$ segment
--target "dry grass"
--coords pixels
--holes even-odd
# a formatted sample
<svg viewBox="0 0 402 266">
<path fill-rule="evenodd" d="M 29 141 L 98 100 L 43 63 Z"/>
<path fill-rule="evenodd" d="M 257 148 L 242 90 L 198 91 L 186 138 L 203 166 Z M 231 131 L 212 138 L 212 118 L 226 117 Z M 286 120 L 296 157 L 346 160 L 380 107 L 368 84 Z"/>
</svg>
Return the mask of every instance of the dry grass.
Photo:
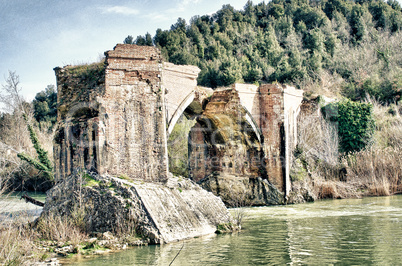
<svg viewBox="0 0 402 266">
<path fill-rule="evenodd" d="M 297 82 L 297 83 L 306 93 L 306 95 L 323 95 L 329 97 L 339 97 L 341 93 L 340 89 L 345 82 L 343 78 L 339 75 L 336 72 L 332 74 L 325 70 L 320 70 L 318 73 L 314 73 L 314 78 L 309 77 L 309 76 Z"/>
<path fill-rule="evenodd" d="M 376 128 L 373 145 L 359 152 L 339 157 L 337 151 L 337 140 L 327 136 L 334 136 L 335 128 L 328 125 L 318 116 L 309 116 L 302 119 L 300 123 L 299 134 L 298 154 L 293 167 L 293 173 L 306 173 L 300 178 L 292 178 L 297 182 L 309 182 L 309 186 L 317 198 L 345 198 L 367 196 L 384 196 L 402 192 L 402 109 L 401 105 L 384 106 L 371 99 L 367 99 L 374 105 L 373 112 L 376 122 Z"/>
<path fill-rule="evenodd" d="M 347 166 L 348 172 L 348 178 L 351 182 L 360 183 L 365 195 L 383 196 L 402 192 L 402 118 L 400 115 L 401 105 L 395 105 L 393 107 L 397 112 L 389 112 L 390 106 L 382 106 L 372 99 L 367 99 L 374 105 L 374 114 L 376 121 L 375 143 L 370 147 L 360 152 L 348 156 L 344 158 L 344 162 Z"/>
<path fill-rule="evenodd" d="M 343 182 L 339 180 L 331 180 L 315 179 L 313 182 L 313 190 L 315 195 L 320 199 L 337 199 L 350 198 L 354 198 L 361 197 L 356 187 L 352 184 L 347 182 Z"/>
<path fill-rule="evenodd" d="M 68 218 L 61 216 L 49 215 L 44 219 L 40 219 L 36 227 L 36 231 L 40 236 L 41 239 L 43 239 L 72 244 L 74 246 L 76 246 L 83 241 L 88 238 L 88 235 L 79 227 L 73 219 Z"/>
<path fill-rule="evenodd" d="M 5 265 L 18 265 L 25 264 L 29 265 L 36 261 L 40 261 L 47 258 L 46 251 L 39 249 L 35 242 L 37 238 L 37 233 L 32 230 L 28 225 L 24 225 L 20 222 L 14 222 L 6 224 L 4 223 L 0 224 L 0 264 Z"/>
<path fill-rule="evenodd" d="M 343 160 L 347 166 L 348 174 L 348 179 L 349 181 L 359 185 L 365 194 L 370 195 L 378 195 L 380 196 L 393 194 L 402 192 L 402 186 L 401 182 L 402 178 L 402 149 L 395 147 L 382 148 L 376 147 L 370 147 L 372 148 L 348 156 Z"/>
<path fill-rule="evenodd" d="M 297 153 L 296 157 L 301 161 L 305 171 L 294 170 L 294 172 L 306 172 L 313 177 L 323 177 L 326 179 L 331 179 L 339 176 L 338 146 L 337 128 L 335 124 L 326 121 L 320 116 L 314 114 L 302 118 L 299 120 Z M 301 178 L 294 177 L 296 180 Z"/>
<path fill-rule="evenodd" d="M 72 244 L 73 250 L 78 250 L 79 245 L 88 239 L 88 235 L 82 232 L 81 228 L 76 225 L 74 220 L 65 218 L 60 216 L 50 216 L 45 219 L 41 219 L 38 223 L 36 227 L 32 227 L 28 224 L 21 222 L 16 222 L 0 225 L 0 264 L 5 265 L 19 265 L 24 264 L 29 265 L 38 261 L 42 261 L 49 256 L 47 248 L 41 246 L 49 241 L 59 247 Z"/>
</svg>

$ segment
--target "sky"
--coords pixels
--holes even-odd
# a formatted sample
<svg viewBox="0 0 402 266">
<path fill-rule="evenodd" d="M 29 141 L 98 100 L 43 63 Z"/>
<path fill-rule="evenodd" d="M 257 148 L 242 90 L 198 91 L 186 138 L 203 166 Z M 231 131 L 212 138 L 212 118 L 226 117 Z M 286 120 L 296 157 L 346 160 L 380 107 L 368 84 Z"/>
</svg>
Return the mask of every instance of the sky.
<svg viewBox="0 0 402 266">
<path fill-rule="evenodd" d="M 127 36 L 131 35 L 135 38 L 139 35 L 145 35 L 148 31 L 153 37 L 157 29 L 167 30 L 180 17 L 189 22 L 190 18 L 196 15 L 212 14 L 217 11 L 225 4 L 230 4 L 237 10 L 242 9 L 248 0 L 172 0 L 168 1 L 156 0 L 133 0 L 129 1 L 119 0 L 66 0 L 62 1 L 52 0 L 0 0 L 0 84 L 5 86 L 9 71 L 15 71 L 20 79 L 20 86 L 25 99 L 29 101 L 33 99 L 37 93 L 43 90 L 49 85 L 57 85 L 53 68 L 98 61 L 107 50 L 112 50 L 117 43 L 122 43 Z M 254 5 L 262 1 L 253 0 Z"/>
</svg>

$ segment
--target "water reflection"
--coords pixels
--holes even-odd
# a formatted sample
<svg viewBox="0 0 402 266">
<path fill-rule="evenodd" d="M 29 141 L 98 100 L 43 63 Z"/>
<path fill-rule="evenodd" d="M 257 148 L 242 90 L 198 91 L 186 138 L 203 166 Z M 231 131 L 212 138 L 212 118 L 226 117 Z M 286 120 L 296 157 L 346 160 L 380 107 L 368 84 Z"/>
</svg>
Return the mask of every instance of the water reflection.
<svg viewBox="0 0 402 266">
<path fill-rule="evenodd" d="M 205 237 L 159 246 L 141 247 L 92 259 L 76 261 L 77 265 L 169 265 L 184 243 L 183 249 L 172 265 L 259 265 L 263 264 L 276 265 L 289 264 L 293 265 L 304 264 L 322 265 L 335 264 L 360 265 L 375 264 L 396 265 L 402 261 L 402 249 L 400 245 L 402 241 L 402 196 L 391 196 L 393 197 L 324 201 L 308 204 L 286 206 L 251 208 L 247 209 L 247 216 L 244 221 L 244 230 L 239 233 Z"/>
</svg>

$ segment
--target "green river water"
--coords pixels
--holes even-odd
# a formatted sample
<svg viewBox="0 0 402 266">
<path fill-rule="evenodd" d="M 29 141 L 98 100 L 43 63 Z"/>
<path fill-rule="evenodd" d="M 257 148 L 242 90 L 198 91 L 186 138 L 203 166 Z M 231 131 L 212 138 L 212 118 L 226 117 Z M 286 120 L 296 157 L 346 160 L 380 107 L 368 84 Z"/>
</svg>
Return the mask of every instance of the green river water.
<svg viewBox="0 0 402 266">
<path fill-rule="evenodd" d="M 137 247 L 124 251 L 91 258 L 75 258 L 66 262 L 75 265 L 169 265 L 178 252 L 182 249 L 172 265 L 283 265 L 287 264 L 296 265 L 304 264 L 313 265 L 402 265 L 402 195 L 397 196 L 339 200 L 329 200 L 305 204 L 282 206 L 246 208 L 243 229 L 240 233 L 207 236 L 189 240 L 158 246 Z"/>
</svg>

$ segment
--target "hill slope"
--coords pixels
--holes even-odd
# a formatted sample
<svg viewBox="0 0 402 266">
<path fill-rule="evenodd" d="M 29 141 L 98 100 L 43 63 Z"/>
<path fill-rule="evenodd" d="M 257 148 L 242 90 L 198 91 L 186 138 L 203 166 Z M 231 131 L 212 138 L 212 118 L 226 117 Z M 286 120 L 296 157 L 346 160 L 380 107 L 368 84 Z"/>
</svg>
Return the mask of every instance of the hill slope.
<svg viewBox="0 0 402 266">
<path fill-rule="evenodd" d="M 243 10 L 238 11 L 229 5 L 225 5 L 212 16 L 206 15 L 193 17 L 188 24 L 180 17 L 170 30 L 158 29 L 153 39 L 149 33 L 144 36 L 139 36 L 134 40 L 130 35 L 124 42 L 142 45 L 155 45 L 161 48 L 165 60 L 177 64 L 189 64 L 199 66 L 202 70 L 199 76 L 199 84 L 210 87 L 226 86 L 235 82 L 260 83 L 276 81 L 295 85 L 308 91 L 331 95 L 340 93 L 354 100 L 359 100 L 368 93 L 384 102 L 394 102 L 400 98 L 402 85 L 402 10 L 397 0 L 390 0 L 386 3 L 380 0 L 365 1 L 333 0 L 316 1 L 300 0 L 273 0 L 267 4 L 263 3 L 255 5 L 249 0 Z"/>
</svg>

